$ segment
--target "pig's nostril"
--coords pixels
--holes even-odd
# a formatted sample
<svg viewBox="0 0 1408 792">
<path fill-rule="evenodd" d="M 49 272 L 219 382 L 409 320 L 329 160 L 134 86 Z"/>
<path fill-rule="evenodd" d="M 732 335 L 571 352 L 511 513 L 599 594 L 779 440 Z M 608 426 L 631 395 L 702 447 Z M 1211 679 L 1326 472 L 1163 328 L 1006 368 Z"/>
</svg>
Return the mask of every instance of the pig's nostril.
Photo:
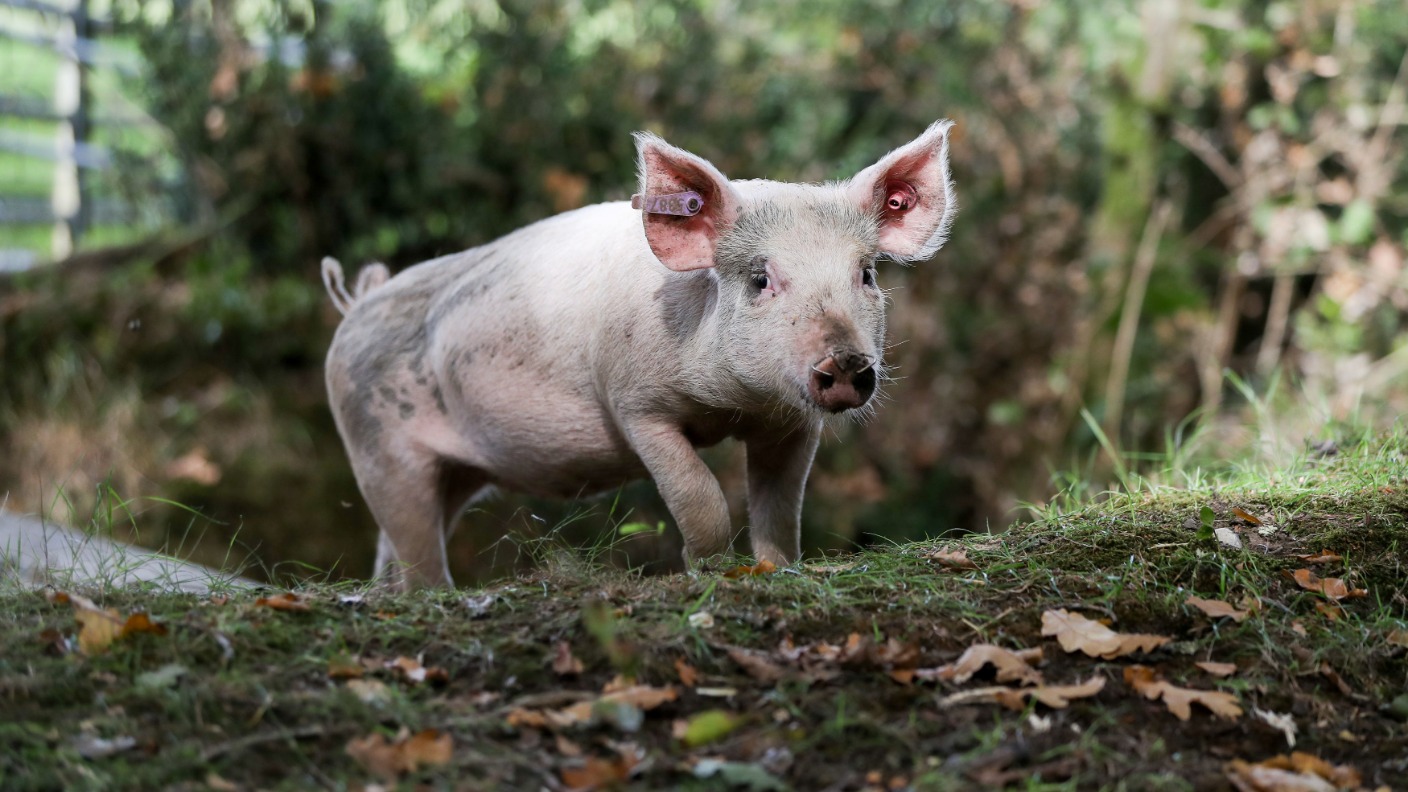
<svg viewBox="0 0 1408 792">
<path fill-rule="evenodd" d="M 858 394 L 867 398 L 874 392 L 877 382 L 877 375 L 876 368 L 873 363 L 867 367 L 854 375 L 852 379 L 852 384 Z"/>
<path fill-rule="evenodd" d="M 835 382 L 835 375 L 815 365 L 812 367 L 813 377 L 819 389 L 824 390 L 832 386 Z"/>
</svg>

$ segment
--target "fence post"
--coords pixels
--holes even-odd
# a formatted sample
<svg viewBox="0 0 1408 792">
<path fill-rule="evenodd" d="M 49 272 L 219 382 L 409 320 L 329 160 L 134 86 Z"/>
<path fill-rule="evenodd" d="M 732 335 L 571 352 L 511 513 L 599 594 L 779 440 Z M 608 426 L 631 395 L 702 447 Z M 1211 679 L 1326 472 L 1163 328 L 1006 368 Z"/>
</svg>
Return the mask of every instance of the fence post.
<svg viewBox="0 0 1408 792">
<path fill-rule="evenodd" d="M 51 244 L 51 254 L 56 261 L 74 253 L 86 228 L 89 209 L 87 177 L 76 161 L 76 152 L 79 146 L 87 143 L 90 132 L 88 109 L 91 101 L 84 66 L 77 52 L 81 41 L 91 40 L 91 22 L 88 12 L 89 0 L 70 0 L 59 22 L 55 37 L 59 52 L 67 55 L 58 67 L 55 87 L 54 110 L 64 118 L 58 123 L 56 135 L 56 163 L 51 205 L 55 220 Z"/>
</svg>

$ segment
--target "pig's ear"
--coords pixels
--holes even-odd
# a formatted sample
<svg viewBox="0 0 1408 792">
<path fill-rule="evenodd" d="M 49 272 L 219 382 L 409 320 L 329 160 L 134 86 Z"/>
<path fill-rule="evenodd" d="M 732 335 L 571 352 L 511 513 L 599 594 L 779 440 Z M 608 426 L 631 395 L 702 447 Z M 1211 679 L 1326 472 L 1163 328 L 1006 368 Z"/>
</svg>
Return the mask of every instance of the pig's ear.
<svg viewBox="0 0 1408 792">
<path fill-rule="evenodd" d="M 930 126 L 920 137 L 883 157 L 880 161 L 858 173 L 846 187 L 848 196 L 866 212 L 879 218 L 879 251 L 902 261 L 929 258 L 945 243 L 956 207 L 948 160 L 948 135 L 953 122 L 942 119 Z"/>
<path fill-rule="evenodd" d="M 653 134 L 640 132 L 636 136 L 645 235 L 651 250 L 666 267 L 679 272 L 713 267 L 716 241 L 737 219 L 740 209 L 740 200 L 725 176 L 707 161 L 667 143 Z M 695 192 L 703 203 L 693 215 L 648 211 L 653 207 L 650 198 Z"/>
</svg>

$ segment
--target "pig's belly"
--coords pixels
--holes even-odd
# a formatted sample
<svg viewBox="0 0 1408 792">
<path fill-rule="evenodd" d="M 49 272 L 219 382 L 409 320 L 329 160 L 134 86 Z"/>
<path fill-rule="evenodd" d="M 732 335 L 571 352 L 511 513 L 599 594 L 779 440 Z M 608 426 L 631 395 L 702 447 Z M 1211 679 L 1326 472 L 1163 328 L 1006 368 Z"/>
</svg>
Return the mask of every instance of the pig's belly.
<svg viewBox="0 0 1408 792">
<path fill-rule="evenodd" d="M 463 424 L 472 459 L 464 460 L 483 471 L 500 488 L 538 496 L 568 498 L 596 494 L 646 476 L 646 469 L 614 424 L 609 414 L 596 402 L 560 392 L 546 392 L 539 383 L 539 390 L 530 394 L 519 388 L 507 389 L 520 395 L 513 398 L 500 398 L 480 393 L 467 401 Z"/>
</svg>

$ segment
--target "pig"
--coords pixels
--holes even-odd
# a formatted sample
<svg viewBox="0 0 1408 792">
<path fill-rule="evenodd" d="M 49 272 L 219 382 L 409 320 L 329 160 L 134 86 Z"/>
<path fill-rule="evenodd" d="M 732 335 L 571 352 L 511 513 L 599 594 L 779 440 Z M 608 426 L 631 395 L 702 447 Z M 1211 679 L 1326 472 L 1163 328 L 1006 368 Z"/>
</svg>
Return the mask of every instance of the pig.
<svg viewBox="0 0 1408 792">
<path fill-rule="evenodd" d="M 709 162 L 648 133 L 635 134 L 640 192 L 631 200 L 592 205 L 544 219 L 485 245 L 414 265 L 391 278 L 380 264 L 366 268 L 349 294 L 337 261 L 323 260 L 324 283 L 343 318 L 325 362 L 329 403 L 361 491 L 380 528 L 375 574 L 397 589 L 453 585 L 446 561 L 446 538 L 471 503 L 496 489 L 565 499 L 605 491 L 646 475 L 653 479 L 683 538 L 686 564 L 728 551 L 733 535 L 725 495 L 696 450 L 734 437 L 745 446 L 749 530 L 754 557 L 782 566 L 798 560 L 803 491 L 827 415 L 865 413 L 884 379 L 885 296 L 876 276 L 880 260 L 910 262 L 930 258 L 945 242 L 956 208 L 948 161 L 949 121 L 943 120 L 846 181 L 818 185 L 729 179 Z"/>
</svg>

